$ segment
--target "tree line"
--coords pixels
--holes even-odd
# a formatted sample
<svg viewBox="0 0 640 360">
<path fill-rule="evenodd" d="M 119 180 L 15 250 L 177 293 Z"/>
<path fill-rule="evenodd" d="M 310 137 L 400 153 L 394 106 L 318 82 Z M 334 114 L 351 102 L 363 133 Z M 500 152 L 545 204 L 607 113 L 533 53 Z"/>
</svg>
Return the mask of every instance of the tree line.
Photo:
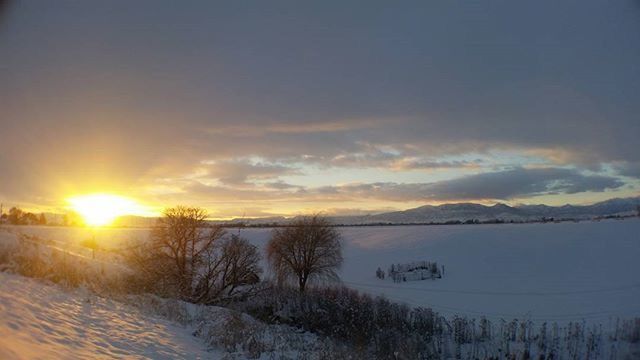
<svg viewBox="0 0 640 360">
<path fill-rule="evenodd" d="M 165 210 L 151 234 L 150 239 L 132 245 L 125 257 L 133 272 L 130 280 L 133 287 L 143 292 L 150 292 L 166 297 L 171 297 L 195 303 L 212 304 L 236 297 L 246 296 L 254 290 L 252 286 L 258 283 L 263 272 L 260 266 L 261 255 L 259 249 L 240 236 L 227 233 L 223 227 L 210 225 L 206 220 L 207 214 L 203 209 L 179 206 Z M 337 279 L 336 271 L 342 263 L 342 255 L 340 234 L 327 220 L 319 216 L 308 216 L 297 219 L 294 226 L 274 229 L 267 247 L 267 260 L 279 286 L 295 286 L 301 294 L 312 280 Z"/>
<path fill-rule="evenodd" d="M 12 225 L 47 225 L 47 220 L 44 213 L 37 214 L 30 212 L 28 212 L 16 207 L 10 208 L 8 213 L 0 212 L 0 218 L 1 222 L 6 222 Z"/>
<path fill-rule="evenodd" d="M 35 213 L 24 210 L 18 207 L 11 207 L 7 213 L 3 212 L 0 206 L 0 223 L 6 223 L 12 225 L 38 225 L 42 226 L 46 225 L 59 226 L 80 226 L 84 225 L 84 221 L 80 215 L 72 211 L 62 214 L 58 214 L 54 215 L 54 219 L 52 219 L 44 213 Z"/>
</svg>

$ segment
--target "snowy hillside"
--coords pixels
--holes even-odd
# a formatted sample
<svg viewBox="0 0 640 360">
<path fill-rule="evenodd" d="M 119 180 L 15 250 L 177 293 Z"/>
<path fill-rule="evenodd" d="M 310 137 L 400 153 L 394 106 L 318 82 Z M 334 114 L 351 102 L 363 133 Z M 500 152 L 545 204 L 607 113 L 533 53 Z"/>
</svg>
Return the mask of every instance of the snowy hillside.
<svg viewBox="0 0 640 360">
<path fill-rule="evenodd" d="M 193 337 L 190 330 L 165 320 L 143 315 L 133 308 L 80 291 L 65 292 L 56 286 L 43 284 L 43 282 L 19 276 L 0 273 L 0 359 L 93 359 L 97 358 L 166 359 L 199 359 L 210 358 L 217 354 L 207 352 L 204 343 Z"/>
<path fill-rule="evenodd" d="M 302 350 L 311 359 L 316 359 L 333 347 L 333 343 L 324 340 L 313 334 L 284 325 L 264 323 L 244 313 L 217 306 L 198 305 L 170 298 L 162 298 L 135 290 L 128 292 L 124 275 L 131 270 L 118 261 L 118 256 L 108 251 L 100 252 L 94 257 L 85 255 L 75 241 L 67 241 L 39 236 L 28 235 L 28 230 L 45 229 L 41 227 L 7 228 L 0 227 L 0 359 L 85 359 L 108 358 L 157 359 L 248 359 L 265 358 L 296 359 Z"/>
</svg>

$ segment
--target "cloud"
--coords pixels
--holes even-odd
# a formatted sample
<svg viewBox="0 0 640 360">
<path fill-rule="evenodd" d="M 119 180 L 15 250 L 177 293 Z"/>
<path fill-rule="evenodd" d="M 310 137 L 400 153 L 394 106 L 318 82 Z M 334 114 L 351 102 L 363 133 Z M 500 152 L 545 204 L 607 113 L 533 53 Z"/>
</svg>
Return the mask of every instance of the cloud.
<svg viewBox="0 0 640 360">
<path fill-rule="evenodd" d="M 251 162 L 244 160 L 234 160 L 232 161 L 217 161 L 207 164 L 206 172 L 205 176 L 216 179 L 222 183 L 236 185 L 244 184 L 248 181 L 265 180 L 274 179 L 280 176 L 300 173 L 297 169 L 288 166 L 258 162 Z"/>
<path fill-rule="evenodd" d="M 524 199 L 542 195 L 559 194 L 572 194 L 582 192 L 599 192 L 616 189 L 623 186 L 624 182 L 614 177 L 599 175 L 586 175 L 575 169 L 557 168 L 514 168 L 508 170 L 470 175 L 441 181 L 426 183 L 399 183 L 389 182 L 359 183 L 314 187 L 293 186 L 284 182 L 281 186 L 270 184 L 251 184 L 250 186 L 236 187 L 209 185 L 196 181 L 185 182 L 179 194 L 181 199 L 208 199 L 217 203 L 266 202 L 276 201 L 293 203 L 320 203 L 365 200 L 371 200 L 391 202 L 410 202 L 506 200 Z M 163 200 L 172 199 L 170 195 Z"/>
<path fill-rule="evenodd" d="M 499 6 L 416 1 L 395 7 L 357 7 L 331 1 L 313 3 L 257 5 L 250 10 L 232 3 L 188 5 L 176 12 L 175 7 L 154 4 L 152 17 L 144 1 L 124 8 L 115 3 L 78 3 L 63 7 L 52 4 L 21 4 L 4 13 L 0 49 L 3 55 L 0 66 L 0 197 L 15 202 L 54 203 L 68 194 L 103 189 L 146 195 L 140 190 L 165 179 L 175 181 L 193 176 L 214 189 L 202 189 L 202 196 L 264 200 L 277 195 L 340 198 L 347 187 L 312 188 L 315 179 L 287 185 L 282 178 L 312 166 L 337 168 L 345 173 L 360 168 L 375 168 L 383 179 L 374 186 L 350 189 L 387 198 L 407 199 L 413 193 L 430 200 L 451 197 L 499 198 L 619 188 L 619 180 L 580 173 L 538 173 L 521 169 L 500 177 L 484 164 L 500 163 L 492 153 L 533 154 L 555 165 L 595 170 L 603 164 L 640 163 L 640 155 L 635 146 L 640 132 L 640 71 L 640 48 L 636 7 L 624 2 L 614 4 L 585 0 L 578 6 L 549 0 Z M 458 177 L 470 169 L 486 175 L 445 183 L 397 174 L 419 170 L 442 169 Z M 638 176 L 633 165 L 625 165 L 620 174 Z M 607 44 L 607 52 L 592 44 Z"/>
<path fill-rule="evenodd" d="M 330 216 L 362 216 L 378 214 L 388 212 L 396 211 L 399 209 L 392 207 L 385 207 L 383 208 L 366 209 L 354 208 L 328 208 L 323 210 L 321 213 Z"/>
<path fill-rule="evenodd" d="M 625 183 L 614 177 L 595 175 L 585 175 L 576 170 L 559 168 L 545 168 L 531 169 L 518 168 L 509 170 L 471 175 L 448 180 L 430 183 L 411 183 L 407 184 L 386 182 L 365 184 L 351 184 L 340 186 L 333 186 L 317 189 L 316 193 L 331 195 L 341 195 L 347 197 L 362 197 L 393 201 L 456 201 L 479 200 L 507 200 L 527 198 L 535 196 L 551 194 L 570 194 L 587 191 L 600 192 L 621 187 Z"/>
<path fill-rule="evenodd" d="M 290 184 L 280 180 L 277 180 L 279 181 L 261 183 L 260 186 L 267 189 L 284 190 L 301 189 L 302 187 L 298 185 L 296 185 Z"/>
<path fill-rule="evenodd" d="M 450 161 L 427 160 L 412 158 L 405 158 L 394 162 L 393 167 L 400 170 L 429 169 L 449 169 L 472 168 L 477 168 L 484 162 L 480 159 L 473 161 L 460 160 Z"/>
<path fill-rule="evenodd" d="M 200 203 L 217 203 L 222 202 L 235 203 L 251 201 L 263 201 L 276 199 L 283 195 L 283 192 L 272 191 L 261 189 L 256 186 L 239 188 L 224 186 L 210 185 L 195 181 L 188 183 L 182 187 L 182 191 L 178 193 L 169 194 L 162 200 L 175 202 L 186 201 L 196 201 Z"/>
<path fill-rule="evenodd" d="M 208 129 L 208 133 L 216 135 L 239 134 L 250 137 L 262 136 L 266 133 L 283 134 L 300 134 L 331 133 L 342 132 L 352 130 L 372 128 L 380 125 L 384 123 L 383 119 L 367 118 L 369 119 L 342 119 L 338 121 L 329 121 L 305 123 L 287 122 L 271 122 L 258 126 L 240 125 L 218 126 Z M 387 122 L 394 119 L 386 119 Z"/>
<path fill-rule="evenodd" d="M 540 195 L 558 193 L 570 194 L 588 191 L 599 192 L 620 187 L 625 184 L 618 179 L 613 177 L 597 175 L 584 175 L 575 169 L 551 168 L 545 168 L 531 169 L 517 168 L 511 170 L 467 176 L 457 179 L 435 183 L 429 187 L 433 197 L 440 199 L 509 199 L 530 197 Z"/>
<path fill-rule="evenodd" d="M 306 159 L 308 163 L 314 161 L 323 166 L 328 166 L 350 168 L 380 168 L 392 170 L 424 170 L 447 169 L 453 169 L 477 167 L 483 162 L 481 158 L 473 161 L 461 160 L 442 160 L 435 158 L 426 157 L 423 153 L 407 145 L 392 146 L 378 145 L 364 142 L 360 142 L 354 151 L 341 153 L 330 158 L 320 158 Z"/>
<path fill-rule="evenodd" d="M 614 167 L 620 175 L 637 178 L 640 178 L 640 162 L 625 162 L 627 163 L 622 163 L 617 165 Z"/>
<path fill-rule="evenodd" d="M 270 209 L 258 207 L 230 207 L 223 209 L 216 209 L 210 212 L 209 216 L 213 218 L 236 218 L 240 219 L 261 218 L 276 217 L 283 216 L 283 214 L 274 213 L 269 210 Z"/>
</svg>

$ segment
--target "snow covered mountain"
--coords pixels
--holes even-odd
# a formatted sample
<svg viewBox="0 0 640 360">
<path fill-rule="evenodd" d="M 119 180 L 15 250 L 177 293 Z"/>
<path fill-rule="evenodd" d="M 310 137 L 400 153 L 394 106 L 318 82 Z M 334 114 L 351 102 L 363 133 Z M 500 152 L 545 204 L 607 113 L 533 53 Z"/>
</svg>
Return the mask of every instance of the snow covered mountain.
<svg viewBox="0 0 640 360">
<path fill-rule="evenodd" d="M 436 206 L 427 205 L 402 211 L 363 216 L 347 216 L 331 218 L 336 224 L 366 224 L 383 223 L 387 224 L 416 223 L 439 223 L 455 221 L 465 222 L 469 220 L 488 221 L 494 220 L 511 221 L 535 221 L 545 219 L 588 219 L 607 216 L 627 216 L 636 214 L 640 205 L 640 197 L 613 199 L 589 205 L 567 205 L 556 207 L 544 205 L 527 205 L 511 206 L 500 203 L 490 206 L 472 203 L 463 203 L 447 204 Z"/>
</svg>

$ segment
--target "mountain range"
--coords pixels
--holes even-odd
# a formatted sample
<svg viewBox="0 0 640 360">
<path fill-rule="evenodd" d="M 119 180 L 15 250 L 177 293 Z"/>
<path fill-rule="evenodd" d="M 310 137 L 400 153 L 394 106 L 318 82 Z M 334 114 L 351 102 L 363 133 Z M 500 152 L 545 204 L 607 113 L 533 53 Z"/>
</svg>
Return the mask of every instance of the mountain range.
<svg viewBox="0 0 640 360">
<path fill-rule="evenodd" d="M 427 205 L 402 211 L 398 211 L 367 215 L 345 216 L 328 216 L 334 224 L 353 225 L 382 224 L 419 224 L 473 221 L 478 222 L 489 222 L 493 221 L 516 222 L 565 220 L 582 220 L 616 216 L 634 216 L 640 212 L 640 197 L 632 197 L 630 198 L 617 198 L 589 205 L 567 205 L 559 206 L 537 205 L 521 205 L 511 206 L 500 203 L 490 206 L 473 203 L 457 203 L 438 205 Z M 269 217 L 271 218 L 234 219 L 223 223 L 243 223 L 247 225 L 266 224 L 285 224 L 293 219 L 282 217 Z"/>
</svg>

